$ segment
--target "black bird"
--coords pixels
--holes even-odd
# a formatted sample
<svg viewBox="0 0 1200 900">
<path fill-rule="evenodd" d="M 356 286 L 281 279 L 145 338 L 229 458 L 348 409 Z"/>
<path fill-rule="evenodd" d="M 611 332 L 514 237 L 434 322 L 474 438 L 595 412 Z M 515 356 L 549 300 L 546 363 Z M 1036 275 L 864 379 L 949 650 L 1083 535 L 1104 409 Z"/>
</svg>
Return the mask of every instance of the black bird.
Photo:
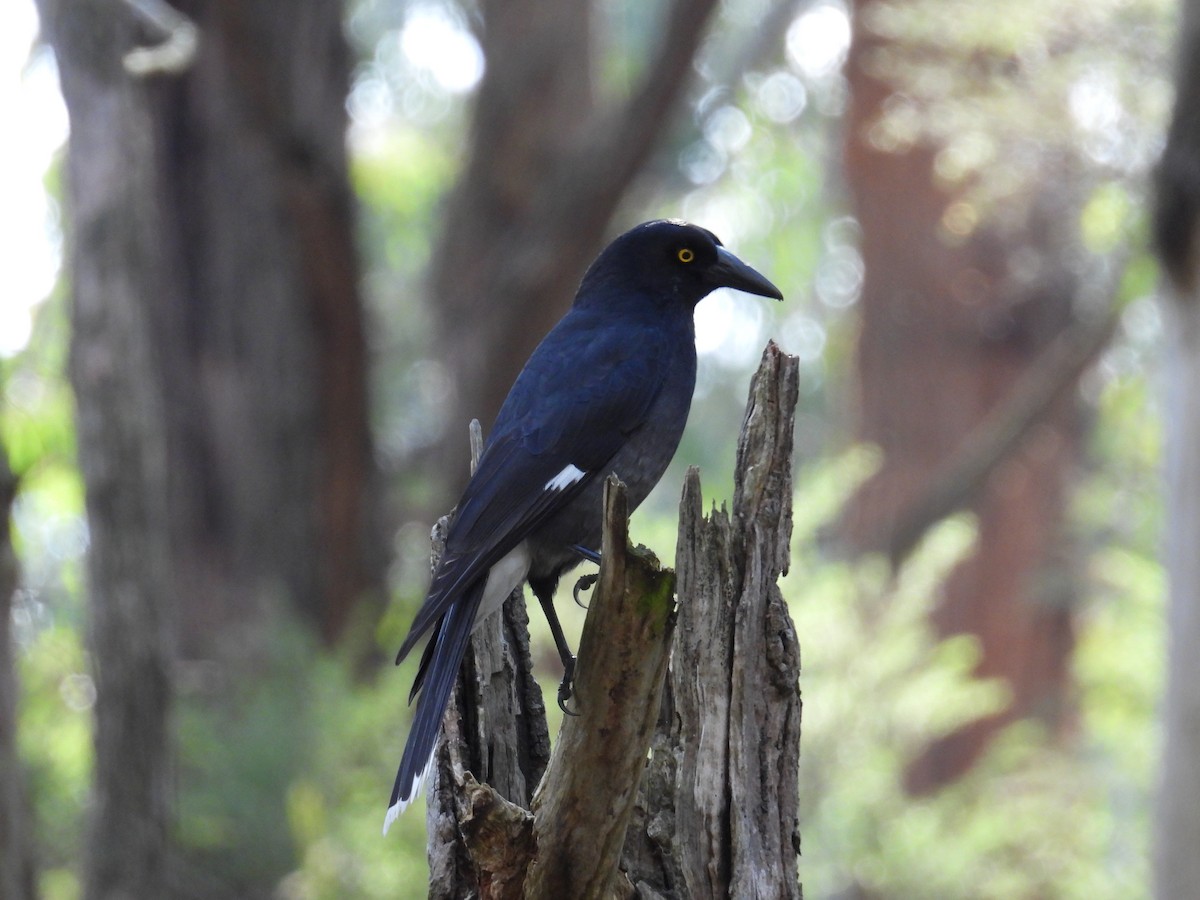
<svg viewBox="0 0 1200 900">
<path fill-rule="evenodd" d="M 416 795 L 428 767 L 445 706 L 473 627 L 500 607 L 507 596 L 526 579 L 544 609 L 566 668 L 559 704 L 568 696 L 574 663 L 554 610 L 553 595 L 560 576 L 584 559 L 597 561 L 602 522 L 602 484 L 611 471 L 625 481 L 630 509 L 638 507 L 659 480 L 678 446 L 690 409 L 697 374 L 693 314 L 696 304 L 716 288 L 727 287 L 782 300 L 782 293 L 763 276 L 733 255 L 708 230 L 671 219 L 642 223 L 613 241 L 587 269 L 571 309 L 535 350 L 507 396 L 448 530 L 444 554 L 397 659 L 398 664 L 432 627 L 409 699 L 421 693 L 390 801 L 384 831 Z"/>
</svg>

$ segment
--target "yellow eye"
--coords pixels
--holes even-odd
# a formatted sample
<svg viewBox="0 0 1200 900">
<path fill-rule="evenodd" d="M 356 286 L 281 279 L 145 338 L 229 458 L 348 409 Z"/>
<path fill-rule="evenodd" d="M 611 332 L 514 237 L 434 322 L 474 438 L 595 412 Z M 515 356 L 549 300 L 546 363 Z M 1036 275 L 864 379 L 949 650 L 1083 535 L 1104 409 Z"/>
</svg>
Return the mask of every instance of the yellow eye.
<svg viewBox="0 0 1200 900">
<path fill-rule="evenodd" d="M 689 263 L 693 261 L 695 254 L 691 249 L 685 247 L 678 250 L 677 255 L 678 260 L 683 263 Z"/>
</svg>

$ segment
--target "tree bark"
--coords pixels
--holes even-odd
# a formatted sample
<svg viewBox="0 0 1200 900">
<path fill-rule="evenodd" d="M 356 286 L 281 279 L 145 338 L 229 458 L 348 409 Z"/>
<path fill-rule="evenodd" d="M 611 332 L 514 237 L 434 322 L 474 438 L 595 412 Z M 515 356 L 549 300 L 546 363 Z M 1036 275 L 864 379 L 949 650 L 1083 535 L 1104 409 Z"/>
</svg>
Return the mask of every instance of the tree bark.
<svg viewBox="0 0 1200 900">
<path fill-rule="evenodd" d="M 674 0 L 663 19 L 659 43 L 628 98 L 620 104 L 602 105 L 592 85 L 592 3 L 546 5 L 536 0 L 487 0 L 482 5 L 482 43 L 487 65 L 473 108 L 468 155 L 430 262 L 430 307 L 435 317 L 439 358 L 453 378 L 444 434 L 437 448 L 441 472 L 466 472 L 465 451 L 452 425 L 476 417 L 487 424 L 494 419 L 509 386 L 540 339 L 564 313 L 587 264 L 599 251 L 610 221 L 623 196 L 671 120 L 670 113 L 687 82 L 693 60 L 716 0 Z M 442 496 L 451 496 L 455 484 L 445 484 Z"/>
<path fill-rule="evenodd" d="M 11 534 L 11 512 L 17 489 L 17 478 L 11 470 L 4 448 L 0 445 L 0 900 L 33 900 L 37 897 L 32 818 L 25 774 L 16 744 L 16 718 L 18 705 L 19 685 L 14 659 L 11 626 L 12 603 L 19 584 L 18 565 Z"/>
<path fill-rule="evenodd" d="M 338 639 L 356 603 L 381 583 L 379 539 L 371 527 L 372 461 L 368 429 L 365 352 L 345 143 L 348 52 L 342 35 L 341 3 L 310 0 L 289 4 L 286 16 L 273 3 L 195 0 L 183 6 L 202 34 L 195 62 L 182 76 L 158 84 L 151 111 L 158 148 L 158 192 L 177 303 L 156 305 L 154 319 L 165 366 L 153 375 L 163 391 L 170 423 L 172 534 L 181 601 L 184 651 L 204 659 L 219 654 L 231 644 L 228 631 L 251 624 L 272 605 L 298 610 L 328 644 Z"/>
<path fill-rule="evenodd" d="M 68 165 L 68 199 L 72 225 L 68 267 L 72 286 L 70 375 L 77 401 L 77 432 L 89 527 L 89 644 L 96 680 L 94 779 L 84 866 L 84 896 L 90 900 L 169 896 L 166 866 L 172 790 L 169 730 L 173 615 L 167 535 L 167 440 L 163 399 L 152 375 L 162 364 L 152 328 L 153 302 L 176 298 L 167 275 L 164 220 L 157 202 L 157 156 L 148 85 L 130 78 L 121 68 L 121 50 L 134 47 L 135 29 L 119 3 L 82 3 L 43 1 L 42 18 L 58 56 L 61 82 L 71 119 Z"/>
<path fill-rule="evenodd" d="M 526 863 L 505 868 L 511 854 L 497 850 L 494 837 L 517 847 L 532 840 L 532 817 L 525 811 L 550 758 L 550 741 L 541 689 L 534 676 L 529 646 L 528 619 L 522 592 L 517 590 L 504 604 L 502 614 L 485 621 L 474 632 L 444 721 L 428 786 L 427 823 L 431 900 L 457 900 L 468 896 L 503 897 L 520 890 Z M 434 544 L 439 553 L 448 519 L 442 519 L 435 531 Z M 485 823 L 503 821 L 498 833 Z M 513 834 L 514 810 L 521 810 L 514 818 L 519 838 Z"/>
<path fill-rule="evenodd" d="M 550 757 L 550 741 L 541 689 L 534 676 L 523 591 L 517 589 L 505 602 L 501 615 L 484 620 L 473 633 L 444 718 L 429 779 L 426 821 L 431 900 L 455 900 L 468 896 L 505 897 L 519 891 L 525 874 L 525 857 L 513 855 L 532 839 L 532 816 L 525 810 Z M 432 533 L 431 571 L 435 569 L 442 553 L 450 516 L 440 518 Z M 471 467 L 473 471 L 482 452 L 483 438 L 478 419 L 470 422 Z"/>
<path fill-rule="evenodd" d="M 610 475 L 604 493 L 605 524 L 599 579 L 580 640 L 574 699 L 580 715 L 566 717 L 547 771 L 533 798 L 535 853 L 525 881 L 524 897 L 536 900 L 570 897 L 582 900 L 602 900 L 611 896 L 626 834 L 655 725 L 675 626 L 674 572 L 662 569 L 652 553 L 628 547 L 628 509 L 623 485 Z"/>
<path fill-rule="evenodd" d="M 732 517 L 722 509 L 704 517 L 698 471 L 689 470 L 682 497 L 677 548 L 679 627 L 659 727 L 639 803 L 638 818 L 626 846 L 626 872 L 643 895 L 669 898 L 800 897 L 797 869 L 799 842 L 797 806 L 801 704 L 798 684 L 800 653 L 796 632 L 776 582 L 788 570 L 791 529 L 793 422 L 799 383 L 798 361 L 770 344 L 754 377 L 738 446 Z"/>
<path fill-rule="evenodd" d="M 487 759 L 485 736 L 466 727 L 472 716 L 451 711 L 445 721 L 446 742 L 439 753 L 437 805 L 454 811 L 430 820 L 431 897 L 799 897 L 797 790 L 800 716 L 798 643 L 775 581 L 787 568 L 791 521 L 791 449 L 798 380 L 798 362 L 770 345 L 754 381 L 739 447 L 732 518 L 722 512 L 703 518 L 697 474 L 690 472 L 680 515 L 679 643 L 670 660 L 669 688 L 659 701 L 672 631 L 671 577 L 645 551 L 628 549 L 622 496 L 610 486 L 605 502 L 605 533 L 599 586 L 593 594 L 579 649 L 576 696 L 580 717 L 567 719 L 532 805 L 534 816 L 469 775 L 467 758 Z"/>
<path fill-rule="evenodd" d="M 1164 739 L 1155 814 L 1155 896 L 1163 900 L 1190 895 L 1200 883 L 1200 703 L 1200 656 L 1195 652 L 1200 638 L 1200 452 L 1200 214 L 1200 180 L 1196 175 L 1200 162 L 1200 1 L 1184 0 L 1177 72 L 1175 110 L 1156 177 L 1155 237 L 1158 253 L 1169 276 L 1164 285 L 1164 330 L 1167 342 L 1166 363 L 1167 398 L 1164 407 L 1166 470 L 1166 563 L 1169 586 L 1167 680 L 1163 712 Z"/>
<path fill-rule="evenodd" d="M 512 685 L 507 666 L 487 680 L 478 675 L 494 669 L 479 663 L 494 651 L 480 649 L 480 632 L 499 629 L 502 617 L 495 617 L 477 630 L 452 703 L 444 719 L 427 818 L 432 898 L 603 897 L 615 875 L 625 828 L 655 717 L 628 717 L 630 708 L 653 709 L 665 667 L 673 617 L 672 576 L 649 554 L 627 548 L 627 512 L 622 486 L 605 489 L 606 516 L 600 582 L 594 593 L 580 646 L 574 696 L 582 716 L 567 718 L 549 769 L 545 760 L 549 744 L 539 687 L 529 673 L 527 622 L 519 592 L 507 601 L 503 618 L 508 637 L 515 638 L 519 690 L 491 688 Z M 531 767 L 492 767 L 496 758 L 532 762 Z M 480 786 L 474 773 L 497 782 Z"/>
<path fill-rule="evenodd" d="M 142 146 L 137 187 L 155 217 L 155 231 L 146 236 L 157 279 L 138 312 L 155 345 L 142 376 L 157 392 L 161 421 L 143 420 L 143 427 L 163 430 L 168 458 L 167 516 L 182 653 L 194 659 L 220 658 L 269 608 L 297 609 L 327 644 L 339 638 L 357 602 L 380 588 L 383 558 L 371 507 L 373 467 L 368 429 L 365 351 L 345 145 L 348 62 L 339 3 L 303 0 L 281 15 L 272 3 L 191 0 L 175 10 L 155 0 L 139 3 L 103 0 L 104 15 L 122 24 L 103 30 L 105 44 L 82 41 L 92 5 L 78 0 L 42 0 L 43 19 L 71 87 L 65 88 L 73 129 L 71 151 L 96 163 L 79 163 L 78 192 L 95 191 L 87 182 L 127 164 L 134 129 Z M 163 47 L 180 42 L 178 34 L 200 34 L 191 54 L 167 64 Z M 78 50 L 85 42 L 96 51 L 88 59 Z M 143 48 L 147 33 L 162 45 Z M 73 128 L 89 116 L 96 127 Z"/>
<path fill-rule="evenodd" d="M 985 219 L 966 235 L 950 234 L 943 223 L 948 207 L 969 200 L 966 186 L 948 187 L 935 175 L 939 148 L 929 137 L 901 150 L 886 149 L 875 139 L 880 118 L 896 93 L 877 73 L 875 62 L 888 53 L 919 53 L 898 39 L 873 33 L 865 20 L 873 0 L 854 3 L 855 29 L 846 71 L 851 94 L 845 131 L 845 167 L 856 217 L 861 226 L 864 271 L 857 352 L 859 437 L 884 451 L 883 466 L 853 497 L 840 524 L 841 537 L 851 554 L 887 550 L 898 556 L 913 544 L 913 524 L 927 526 L 931 514 L 964 504 L 977 515 L 980 537 L 976 550 L 951 573 L 933 623 L 941 634 L 969 633 L 978 637 L 982 653 L 978 675 L 1003 679 L 1011 688 L 1013 703 L 1003 713 L 973 723 L 933 744 L 909 770 L 908 785 L 915 792 L 929 791 L 958 777 L 974 763 L 999 728 L 1022 716 L 1038 716 L 1052 734 L 1064 732 L 1072 720 L 1069 671 L 1074 635 L 1069 577 L 1046 577 L 1068 566 L 1062 515 L 1078 451 L 1080 429 L 1072 390 L 1081 367 L 1075 367 L 1016 435 L 999 437 L 1008 444 L 1002 456 L 978 454 L 980 427 L 1004 405 L 1072 322 L 1078 283 L 1070 264 L 1074 226 L 1060 219 L 1076 206 L 1067 195 L 1069 179 L 1030 202 L 1021 228 L 992 227 Z M 939 480 L 947 473 L 968 476 L 959 485 Z M 940 497 L 928 493 L 931 482 L 949 493 Z M 952 471 L 962 461 L 970 470 Z"/>
<path fill-rule="evenodd" d="M 246 671 L 259 672 L 283 620 L 299 616 L 327 644 L 342 634 L 354 605 L 381 582 L 382 559 L 370 512 L 372 466 L 367 427 L 364 352 L 345 150 L 347 59 L 339 3 L 302 0 L 281 11 L 265 1 L 191 0 L 173 8 L 157 0 L 40 0 L 41 18 L 57 59 L 71 123 L 67 171 L 72 309 L 71 366 L 88 515 L 90 647 L 97 685 L 94 787 L 85 872 L 86 897 L 167 897 L 166 861 L 175 790 L 170 754 L 172 668 L 181 657 L 219 664 L 188 669 L 204 674 L 206 715 L 223 716 L 212 696 L 229 694 Z"/>
</svg>

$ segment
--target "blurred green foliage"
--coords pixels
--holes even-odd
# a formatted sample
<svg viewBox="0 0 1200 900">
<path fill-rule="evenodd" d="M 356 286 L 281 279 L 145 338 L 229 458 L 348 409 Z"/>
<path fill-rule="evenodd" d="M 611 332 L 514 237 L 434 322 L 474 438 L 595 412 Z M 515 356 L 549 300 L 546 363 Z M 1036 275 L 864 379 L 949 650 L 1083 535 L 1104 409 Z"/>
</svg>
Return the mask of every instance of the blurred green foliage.
<svg viewBox="0 0 1200 900">
<path fill-rule="evenodd" d="M 79 894 L 77 863 L 83 852 L 83 818 L 91 771 L 91 707 L 95 692 L 87 668 L 80 629 L 70 626 L 52 625 L 39 629 L 31 640 L 19 645 L 19 675 L 23 689 L 18 721 L 18 747 L 28 768 L 30 791 L 36 808 L 35 830 L 43 892 L 47 900 L 70 900 Z"/>
<path fill-rule="evenodd" d="M 1098 544 L 1087 573 L 1095 591 L 1077 661 L 1081 723 L 1079 739 L 1066 748 L 1049 749 L 1030 724 L 1012 726 L 968 778 L 932 797 L 913 800 L 902 789 L 904 766 L 926 741 L 1003 704 L 1003 689 L 969 677 L 978 652 L 968 637 L 936 642 L 925 621 L 942 577 L 975 539 L 970 519 L 956 518 L 937 528 L 896 577 L 876 558 L 853 564 L 823 558 L 818 531 L 875 461 L 862 449 L 800 473 L 792 567 L 783 585 L 802 640 L 805 708 L 802 748 L 802 875 L 809 897 L 835 896 L 853 886 L 887 897 L 1130 897 L 1146 884 L 1146 814 L 1155 738 L 1151 720 L 1160 680 L 1161 572 L 1147 546 Z M 274 659 L 223 702 L 237 708 L 219 734 L 187 709 L 197 701 L 185 698 L 178 722 L 182 748 L 179 838 L 227 884 L 280 872 L 279 896 L 291 898 L 390 898 L 424 896 L 424 823 L 420 804 L 400 819 L 385 841 L 378 835 L 390 773 L 406 729 L 404 698 L 410 672 L 385 671 L 376 681 L 356 681 L 340 659 L 315 653 L 305 635 L 278 630 Z M 44 629 L 23 655 L 22 746 L 33 771 L 42 846 L 54 848 L 44 884 L 50 900 L 77 896 L 71 862 L 77 849 L 88 773 L 87 692 L 73 696 L 72 680 L 87 680 L 75 629 Z M 637 516 L 632 535 L 666 555 L 675 540 L 673 518 Z M 547 691 L 557 682 L 555 654 L 543 622 L 535 616 L 534 629 Z M 564 597 L 561 604 L 569 629 L 583 617 Z M 1082 495 L 1116 489 L 1110 479 L 1102 479 Z"/>
<path fill-rule="evenodd" d="M 1007 728 L 965 778 L 929 797 L 911 798 L 903 790 L 904 767 L 928 741 L 1003 706 L 1003 687 L 970 677 L 979 651 L 965 635 L 937 642 L 926 620 L 944 575 L 975 539 L 969 518 L 953 518 L 936 528 L 898 574 L 892 575 L 881 560 L 849 564 L 821 559 L 811 528 L 835 511 L 860 463 L 851 457 L 808 473 L 800 490 L 792 572 L 785 586 L 802 643 L 805 708 L 801 755 L 802 876 L 807 897 L 868 896 L 915 898 L 1129 898 L 1147 893 L 1147 815 L 1155 736 L 1150 723 L 1161 680 L 1161 575 L 1148 547 L 1098 548 L 1089 565 L 1088 584 L 1108 596 L 1091 602 L 1075 666 L 1082 727 L 1065 747 L 1048 742 L 1034 723 L 1020 722 Z M 1088 484 L 1080 495 L 1104 488 Z"/>
</svg>

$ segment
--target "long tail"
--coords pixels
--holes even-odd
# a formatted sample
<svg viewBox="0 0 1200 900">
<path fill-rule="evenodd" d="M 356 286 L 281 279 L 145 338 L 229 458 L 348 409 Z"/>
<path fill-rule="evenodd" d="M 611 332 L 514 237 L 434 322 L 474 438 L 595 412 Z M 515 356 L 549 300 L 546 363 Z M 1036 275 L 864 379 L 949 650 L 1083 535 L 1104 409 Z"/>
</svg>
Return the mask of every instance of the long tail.
<svg viewBox="0 0 1200 900">
<path fill-rule="evenodd" d="M 431 640 L 432 652 L 427 650 L 422 659 L 422 671 L 417 677 L 423 681 L 413 721 L 391 795 L 383 829 L 385 835 L 392 823 L 415 798 L 432 762 L 432 754 L 443 715 L 474 625 L 486 579 L 480 579 L 454 603 L 441 619 Z"/>
</svg>

